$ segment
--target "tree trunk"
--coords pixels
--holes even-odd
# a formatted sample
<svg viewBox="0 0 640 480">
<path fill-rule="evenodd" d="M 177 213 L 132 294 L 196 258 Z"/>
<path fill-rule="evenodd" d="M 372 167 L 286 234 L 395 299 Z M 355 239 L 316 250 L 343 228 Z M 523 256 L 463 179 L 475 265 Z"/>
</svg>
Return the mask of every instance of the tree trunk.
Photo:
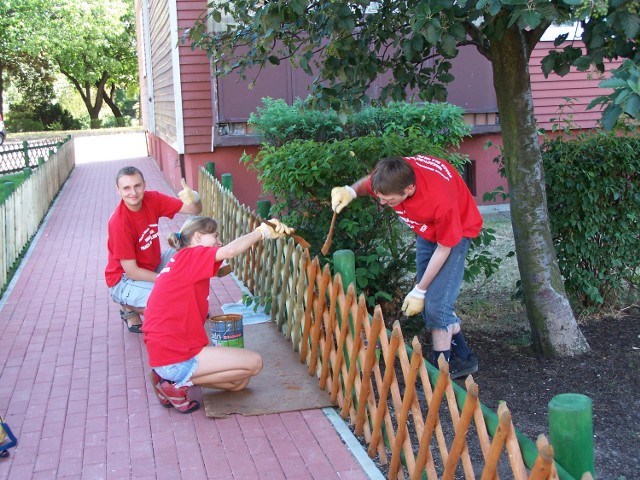
<svg viewBox="0 0 640 480">
<path fill-rule="evenodd" d="M 119 118 L 123 117 L 122 113 L 118 106 L 113 100 L 114 95 L 115 91 L 115 87 L 113 84 L 108 95 L 105 93 L 104 97 L 104 101 L 111 110 L 115 118 Z"/>
<path fill-rule="evenodd" d="M 68 78 L 80 95 L 90 116 L 91 128 L 99 128 L 100 123 L 99 116 L 103 103 L 105 95 L 105 86 L 109 76 L 105 71 L 100 80 L 95 84 L 96 90 L 95 97 L 95 101 L 92 101 L 91 82 L 86 80 L 82 85 L 71 73 L 61 69 L 61 72 Z"/>
<path fill-rule="evenodd" d="M 491 41 L 491 52 L 494 86 L 497 98 L 504 150 L 504 160 L 510 195 L 512 224 L 518 263 L 524 292 L 527 315 L 531 326 L 533 347 L 547 357 L 568 356 L 588 351 L 589 346 L 578 326 L 568 300 L 555 254 L 550 228 L 547 206 L 542 155 L 538 140 L 528 66 L 529 50 L 524 34 L 514 26 L 506 31 L 503 39 Z"/>
</svg>

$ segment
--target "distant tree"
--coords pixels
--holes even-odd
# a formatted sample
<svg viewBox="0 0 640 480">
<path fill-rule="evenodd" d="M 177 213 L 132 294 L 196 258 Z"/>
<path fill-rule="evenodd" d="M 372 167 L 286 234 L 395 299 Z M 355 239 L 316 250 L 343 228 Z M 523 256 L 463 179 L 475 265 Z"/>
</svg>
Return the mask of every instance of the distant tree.
<svg viewBox="0 0 640 480">
<path fill-rule="evenodd" d="M 24 85 L 28 84 L 30 79 L 35 80 L 37 71 L 42 75 L 39 80 L 47 82 L 49 63 L 46 58 L 41 55 L 41 43 L 46 23 L 46 17 L 45 13 L 49 0 L 3 0 L 0 4 L 0 115 L 4 115 L 4 94 L 6 81 L 20 81 Z"/>
<path fill-rule="evenodd" d="M 73 0 L 5 0 L 0 4 L 0 109 L 1 114 L 5 78 L 20 82 L 21 91 L 27 84 L 31 72 L 41 72 L 39 81 L 46 82 L 52 81 L 56 68 L 68 79 L 82 99 L 93 125 L 98 126 L 100 111 L 106 102 L 116 118 L 123 116 L 118 98 L 126 100 L 137 97 L 137 61 L 135 31 L 135 18 L 132 0 L 87 0 L 80 2 Z M 125 96 L 117 96 L 118 91 L 126 92 Z"/>
<path fill-rule="evenodd" d="M 638 0 L 457 0 L 408 0 L 356 1 L 297 0 L 270 2 L 258 0 L 213 1 L 209 15 L 216 23 L 229 18 L 226 29 L 218 33 L 207 31 L 207 19 L 203 16 L 185 35 L 194 47 L 202 47 L 210 54 L 216 74 L 225 74 L 235 71 L 245 78 L 249 74 L 254 75 L 267 65 L 287 60 L 314 77 L 312 106 L 319 108 L 359 108 L 368 102 L 368 86 L 381 75 L 391 73 L 393 78 L 381 89 L 379 101 L 405 99 L 408 89 L 415 89 L 422 100 L 446 100 L 446 83 L 452 80 L 450 59 L 456 57 L 460 46 L 472 45 L 491 62 L 503 141 L 504 162 L 509 188 L 516 251 L 534 347 L 546 356 L 567 356 L 587 351 L 589 347 L 578 326 L 567 297 L 555 254 L 549 224 L 542 157 L 534 114 L 528 63 L 533 50 L 549 26 L 569 21 L 581 22 L 586 49 L 570 48 L 546 58 L 543 64 L 545 72 L 567 73 L 572 65 L 583 71 L 594 65 L 603 70 L 606 58 L 629 58 L 636 70 L 640 62 Z M 623 111 L 634 117 L 638 112 L 638 101 L 609 111 L 606 124 L 611 125 Z"/>
<path fill-rule="evenodd" d="M 51 9 L 49 30 L 51 34 L 45 48 L 48 55 L 73 86 L 81 97 L 86 107 L 93 127 L 99 126 L 99 115 L 104 103 L 110 107 L 115 117 L 122 117 L 122 113 L 116 101 L 115 92 L 119 89 L 128 89 L 133 85 L 137 86 L 137 61 L 133 2 L 122 0 L 92 0 L 80 2 L 73 0 L 58 0 L 56 8 Z"/>
</svg>

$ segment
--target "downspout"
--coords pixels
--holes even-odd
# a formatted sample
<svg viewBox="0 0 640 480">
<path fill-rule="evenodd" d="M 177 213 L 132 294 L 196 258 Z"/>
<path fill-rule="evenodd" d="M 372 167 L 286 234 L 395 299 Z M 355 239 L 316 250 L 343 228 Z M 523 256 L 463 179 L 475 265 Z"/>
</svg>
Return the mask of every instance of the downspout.
<svg viewBox="0 0 640 480">
<path fill-rule="evenodd" d="M 184 158 L 184 154 L 182 153 L 181 152 L 178 156 L 179 166 L 180 166 L 181 178 L 186 178 L 186 174 Z"/>
<path fill-rule="evenodd" d="M 184 141 L 184 128 L 183 107 L 181 83 L 179 45 L 177 13 L 177 0 L 168 0 L 170 36 L 171 45 L 175 46 L 172 50 L 172 63 L 173 85 L 176 131 L 176 150 L 179 155 L 181 171 L 184 176 L 184 154 L 185 150 Z"/>
<path fill-rule="evenodd" d="M 147 99 L 149 103 L 148 108 L 148 131 L 155 134 L 155 119 L 154 96 L 154 88 L 151 49 L 150 24 L 149 15 L 150 17 L 150 9 L 149 0 L 143 0 L 142 16 L 143 28 L 143 44 L 145 63 L 144 67 L 146 72 L 147 92 Z M 149 151 L 148 144 L 147 146 L 147 151 Z"/>
</svg>

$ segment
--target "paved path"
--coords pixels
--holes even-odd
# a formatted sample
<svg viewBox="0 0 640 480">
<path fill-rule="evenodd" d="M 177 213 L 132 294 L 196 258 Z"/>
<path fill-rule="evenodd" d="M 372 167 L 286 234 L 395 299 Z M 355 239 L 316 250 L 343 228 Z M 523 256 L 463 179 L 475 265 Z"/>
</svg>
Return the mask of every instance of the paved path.
<svg viewBox="0 0 640 480">
<path fill-rule="evenodd" d="M 202 408 L 189 416 L 160 407 L 145 376 L 148 370 L 142 336 L 128 332 L 119 317 L 118 307 L 109 298 L 103 275 L 106 258 L 106 221 L 119 200 L 113 187 L 115 172 L 124 165 L 135 165 L 144 172 L 149 188 L 172 193 L 154 163 L 148 158 L 142 134 L 76 137 L 77 164 L 42 226 L 16 276 L 0 302 L 0 413 L 18 438 L 18 447 L 10 449 L 10 457 L 0 460 L 0 479 L 52 479 L 61 478 L 92 479 L 352 479 L 381 478 L 378 472 L 345 426 L 336 421 L 331 409 L 248 417 L 236 416 L 224 420 L 207 418 Z M 241 289 L 230 276 L 212 280 L 211 313 L 221 313 L 220 305 L 241 299 Z M 186 217 L 178 214 L 173 221 L 161 220 L 162 234 L 177 230 Z M 193 398 L 201 399 L 200 388 L 192 388 Z"/>
</svg>

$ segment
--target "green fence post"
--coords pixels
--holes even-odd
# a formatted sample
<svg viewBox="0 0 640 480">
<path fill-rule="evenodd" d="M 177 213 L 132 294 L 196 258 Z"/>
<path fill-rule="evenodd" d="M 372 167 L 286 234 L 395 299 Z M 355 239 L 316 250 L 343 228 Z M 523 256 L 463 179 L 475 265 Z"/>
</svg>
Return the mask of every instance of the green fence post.
<svg viewBox="0 0 640 480">
<path fill-rule="evenodd" d="M 37 158 L 38 166 L 42 166 L 45 162 L 45 161 L 44 157 L 41 156 Z"/>
<path fill-rule="evenodd" d="M 30 177 L 32 173 L 32 169 L 29 167 L 25 167 L 24 166 L 23 171 L 25 178 L 26 179 Z"/>
<path fill-rule="evenodd" d="M 581 394 L 568 393 L 557 395 L 548 403 L 548 416 L 550 443 L 553 447 L 555 460 L 570 474 L 578 480 L 588 470 L 595 479 L 592 410 L 592 403 L 590 398 Z"/>
<path fill-rule="evenodd" d="M 49 158 L 51 158 L 56 153 L 55 150 L 51 149 L 49 151 Z"/>
<path fill-rule="evenodd" d="M 28 141 L 23 141 L 23 152 L 25 164 L 25 168 L 29 166 L 29 148 Z"/>
<path fill-rule="evenodd" d="M 221 175 L 221 181 L 223 188 L 224 188 L 228 189 L 231 193 L 232 189 L 232 175 L 228 173 L 226 173 Z"/>
<path fill-rule="evenodd" d="M 205 167 L 205 171 L 211 175 L 213 178 L 215 175 L 215 162 L 206 162 Z"/>
<path fill-rule="evenodd" d="M 340 273 L 342 280 L 344 291 L 346 292 L 349 284 L 353 283 L 355 289 L 355 254 L 352 250 L 339 250 L 335 251 L 333 256 L 335 272 Z"/>
<path fill-rule="evenodd" d="M 256 207 L 258 215 L 263 219 L 267 219 L 270 218 L 270 214 L 271 202 L 268 200 L 258 200 L 256 203 Z"/>
</svg>

